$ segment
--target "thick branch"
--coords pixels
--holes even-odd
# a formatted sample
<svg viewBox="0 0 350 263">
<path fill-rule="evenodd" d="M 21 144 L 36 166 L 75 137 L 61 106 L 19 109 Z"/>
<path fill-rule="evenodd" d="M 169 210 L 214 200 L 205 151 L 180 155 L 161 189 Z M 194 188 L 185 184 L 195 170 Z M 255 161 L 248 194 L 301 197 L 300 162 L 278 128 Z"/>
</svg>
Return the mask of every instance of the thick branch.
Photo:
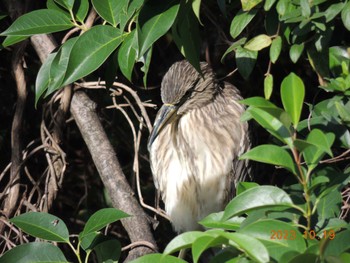
<svg viewBox="0 0 350 263">
<path fill-rule="evenodd" d="M 151 233 L 147 216 L 139 205 L 124 175 L 114 150 L 101 124 L 95 111 L 95 105 L 84 92 L 77 92 L 74 94 L 71 105 L 71 112 L 77 124 L 88 147 L 101 178 L 111 198 L 114 207 L 124 211 L 133 217 L 121 221 L 127 231 L 132 242 L 144 240 L 150 242 L 156 246 L 155 242 Z M 144 254 L 152 252 L 148 247 L 139 247 L 132 250 L 129 255 L 128 259 L 136 258 Z"/>
</svg>

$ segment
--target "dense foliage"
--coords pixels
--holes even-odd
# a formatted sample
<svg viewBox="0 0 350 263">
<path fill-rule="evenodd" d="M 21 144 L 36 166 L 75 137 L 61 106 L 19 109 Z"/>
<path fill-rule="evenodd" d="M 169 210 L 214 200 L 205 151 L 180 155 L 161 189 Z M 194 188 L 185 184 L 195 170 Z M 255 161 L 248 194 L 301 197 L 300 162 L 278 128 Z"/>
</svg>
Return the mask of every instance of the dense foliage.
<svg viewBox="0 0 350 263">
<path fill-rule="evenodd" d="M 251 96 L 242 101 L 248 107 L 243 119 L 257 123 L 266 136 L 259 140 L 259 144 L 240 158 L 276 166 L 267 172 L 257 169 L 255 176 L 259 179 L 260 173 L 276 186 L 261 185 L 246 182 L 239 184 L 236 197 L 227 205 L 225 211 L 210 215 L 200 222 L 208 230 L 183 233 L 176 237 L 167 245 L 163 254 L 146 255 L 133 262 L 184 262 L 170 255 L 185 248 L 190 248 L 193 262 L 197 262 L 204 251 L 213 247 L 220 248 L 210 262 L 350 262 L 350 234 L 348 210 L 350 172 L 348 162 L 350 151 L 350 1 L 300 0 L 203 1 L 123 0 L 47 0 L 47 8 L 26 13 L 11 24 L 1 35 L 6 37 L 2 44 L 5 48 L 33 35 L 72 31 L 62 39 L 60 47 L 50 54 L 37 73 L 35 85 L 35 103 L 74 82 L 83 83 L 82 78 L 90 78 L 92 73 L 108 62 L 110 69 L 103 77 L 108 86 L 122 74 L 129 81 L 137 81 L 135 72 L 143 72 L 143 83 L 147 86 L 147 77 L 152 63 L 151 58 L 164 47 L 174 42 L 182 54 L 197 68 L 202 57 L 203 41 L 211 43 L 210 34 L 216 30 L 215 37 L 224 42 L 225 50 L 217 48 L 221 62 L 230 67 L 234 65 L 238 70 L 236 83 L 242 85 L 242 92 Z M 63 234 L 58 234 L 52 223 L 55 217 L 49 214 L 40 231 L 31 225 L 37 215 L 29 213 L 12 218 L 11 222 L 29 234 L 46 240 L 69 243 L 68 229 Z M 97 232 L 106 225 L 123 217 L 122 212 L 107 210 L 112 215 L 117 214 L 96 227 L 84 231 L 79 236 L 79 245 L 72 250 L 79 256 L 79 246 L 89 254 L 95 247 L 98 255 L 101 241 L 90 247 L 94 238 L 101 238 Z M 47 243 L 19 245 L 5 254 L 0 262 L 16 262 L 15 255 L 20 253 L 39 254 L 46 249 L 54 250 L 51 260 L 66 262 L 64 256 Z M 90 8 L 97 12 L 100 18 L 90 29 L 85 23 Z M 89 235 L 89 245 L 83 244 Z M 35 262 L 49 261 L 47 257 Z M 56 238 L 48 238 L 49 232 Z"/>
</svg>

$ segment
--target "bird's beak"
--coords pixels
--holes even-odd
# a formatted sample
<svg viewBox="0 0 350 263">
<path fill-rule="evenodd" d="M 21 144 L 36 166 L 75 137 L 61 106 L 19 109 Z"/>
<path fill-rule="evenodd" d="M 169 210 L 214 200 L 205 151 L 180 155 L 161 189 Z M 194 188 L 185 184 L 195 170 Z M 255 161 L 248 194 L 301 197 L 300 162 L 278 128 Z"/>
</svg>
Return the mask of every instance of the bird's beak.
<svg viewBox="0 0 350 263">
<path fill-rule="evenodd" d="M 170 104 L 164 104 L 160 109 L 158 113 L 151 133 L 148 142 L 148 150 L 150 151 L 151 146 L 154 141 L 162 130 L 167 125 L 171 123 L 175 120 L 177 116 L 176 111 L 177 113 L 178 106 L 177 106 Z"/>
</svg>

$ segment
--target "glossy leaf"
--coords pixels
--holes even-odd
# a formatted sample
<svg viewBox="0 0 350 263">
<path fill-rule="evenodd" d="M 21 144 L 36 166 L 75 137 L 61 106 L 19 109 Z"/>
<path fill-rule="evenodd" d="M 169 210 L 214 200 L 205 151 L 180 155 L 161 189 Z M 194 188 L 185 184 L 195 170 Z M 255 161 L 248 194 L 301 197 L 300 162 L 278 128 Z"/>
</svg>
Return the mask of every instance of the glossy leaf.
<svg viewBox="0 0 350 263">
<path fill-rule="evenodd" d="M 294 251 L 299 253 L 303 253 L 306 249 L 306 245 L 305 240 L 302 235 L 297 228 L 288 223 L 279 220 L 267 219 L 256 221 L 240 229 L 238 232 L 256 238 L 264 244 L 268 251 L 270 256 L 277 262 L 281 262 L 282 257 L 287 253 Z"/>
<path fill-rule="evenodd" d="M 244 46 L 244 48 L 253 51 L 259 51 L 271 45 L 271 38 L 265 34 L 261 34 L 257 36 L 256 36 L 247 42 Z"/>
<path fill-rule="evenodd" d="M 238 233 L 232 233 L 226 232 L 219 230 L 215 230 L 211 232 L 213 233 L 217 232 L 216 233 L 221 237 L 227 238 L 229 241 L 229 245 L 230 245 L 242 251 L 247 255 L 255 262 L 269 262 L 269 254 L 267 250 L 263 244 L 260 241 L 253 237 L 246 235 Z"/>
<path fill-rule="evenodd" d="M 264 10 L 266 11 L 270 10 L 273 5 L 276 1 L 277 0 L 266 0 L 264 4 Z"/>
<path fill-rule="evenodd" d="M 148 71 L 150 66 L 152 55 L 152 46 L 141 58 L 140 57 L 138 61 L 143 63 L 143 67 L 142 65 L 141 70 L 144 74 L 143 79 L 143 83 L 146 88 L 147 86 L 147 79 Z"/>
<path fill-rule="evenodd" d="M 61 31 L 71 28 L 74 26 L 73 24 L 67 16 L 58 11 L 49 9 L 43 9 L 41 10 L 36 10 L 25 14 L 21 16 L 11 24 L 9 28 L 0 34 L 0 35 L 4 36 L 13 35 L 23 35 L 46 34 Z"/>
<path fill-rule="evenodd" d="M 278 139 L 285 143 L 292 149 L 293 147 L 293 141 L 291 137 L 291 132 L 288 124 L 290 120 L 289 119 L 285 112 L 278 108 L 266 107 L 251 107 L 246 111 L 251 114 L 254 119 L 264 128 L 274 136 Z"/>
<path fill-rule="evenodd" d="M 65 77 L 62 86 L 72 83 L 77 80 L 89 74 L 98 68 L 120 44 L 124 37 L 124 35 L 120 35 L 120 31 L 118 29 L 108 26 L 98 25 L 100 26 L 95 26 L 81 36 L 79 38 L 74 45 L 71 52 Z"/>
<path fill-rule="evenodd" d="M 260 185 L 254 182 L 240 182 L 237 184 L 236 191 L 236 195 L 238 195 L 251 188 L 257 187 Z"/>
<path fill-rule="evenodd" d="M 249 189 L 245 191 L 241 194 L 232 199 L 226 207 L 223 216 L 223 220 L 226 220 L 234 216 L 240 215 L 247 212 L 258 208 L 271 207 L 271 211 L 275 207 L 293 207 L 293 203 L 291 199 L 287 193 L 281 189 L 273 186 L 261 186 Z"/>
<path fill-rule="evenodd" d="M 138 47 L 137 35 L 136 30 L 133 30 L 125 39 L 122 44 L 118 52 L 118 61 L 120 69 L 124 76 L 130 81 L 131 81 L 132 73 L 135 62 L 137 57 Z"/>
<path fill-rule="evenodd" d="M 196 231 L 189 231 L 191 232 L 186 232 L 181 234 L 177 236 L 169 242 L 164 251 L 164 254 L 171 254 L 182 249 L 191 247 L 192 243 L 197 239 L 201 237 L 209 235 L 204 232 Z"/>
<path fill-rule="evenodd" d="M 92 215 L 86 223 L 86 224 L 82 232 L 80 233 L 79 238 L 81 239 L 88 234 L 92 233 L 93 232 L 98 231 L 103 228 L 109 224 L 124 218 L 129 217 L 130 216 L 122 211 L 121 211 L 114 208 L 106 208 L 99 210 Z"/>
<path fill-rule="evenodd" d="M 10 222 L 14 224 L 25 232 L 35 237 L 51 241 L 69 243 L 69 235 L 68 230 L 64 222 L 59 218 L 53 215 L 47 213 L 41 212 L 28 212 L 30 213 L 25 213 L 10 219 Z"/>
<path fill-rule="evenodd" d="M 165 1 L 159 0 L 151 0 L 146 2 L 142 8 L 138 17 L 138 31 L 139 50 L 138 55 L 140 59 L 144 54 L 153 44 L 156 41 L 168 31 L 171 27 L 175 20 L 177 13 L 179 9 L 179 5 L 178 1 L 174 0 Z"/>
<path fill-rule="evenodd" d="M 4 47 L 7 47 L 20 42 L 28 38 L 29 37 L 28 35 L 24 36 L 10 35 L 11 36 L 7 36 L 1 45 Z"/>
<path fill-rule="evenodd" d="M 55 262 L 60 263 L 70 263 L 65 257 L 61 250 L 56 246 L 50 243 L 40 242 L 33 242 L 30 243 L 19 245 L 15 247 L 8 251 L 0 257 L 0 263 L 26 263 L 30 262 L 41 263 Z"/>
<path fill-rule="evenodd" d="M 155 254 L 151 254 L 145 255 L 134 260 L 130 261 L 130 263 L 156 263 L 154 262 L 161 263 L 187 263 L 187 261 L 185 261 L 182 259 L 169 255 L 165 255 L 157 253 L 153 253 Z"/>
<path fill-rule="evenodd" d="M 307 138 L 307 142 L 309 142 L 317 146 L 318 147 L 308 147 L 308 148 L 304 150 L 304 157 L 309 169 L 313 169 L 317 166 L 319 161 L 321 160 L 325 153 L 327 153 L 331 156 L 332 156 L 331 147 L 334 141 L 335 137 L 336 136 L 332 133 L 324 134 L 321 130 L 315 129 L 313 129 L 309 134 Z"/>
<path fill-rule="evenodd" d="M 343 9 L 341 13 L 341 18 L 343 23 L 346 28 L 346 29 L 350 31 L 350 2 L 347 2 Z"/>
<path fill-rule="evenodd" d="M 255 7 L 257 5 L 263 1 L 261 0 L 241 0 L 242 8 L 244 11 L 248 11 Z"/>
<path fill-rule="evenodd" d="M 264 98 L 260 97 L 251 97 L 240 101 L 240 103 L 242 103 L 249 106 L 252 106 L 260 108 L 276 108 L 277 110 L 277 106 L 271 102 Z"/>
<path fill-rule="evenodd" d="M 120 17 L 123 12 L 126 13 L 127 11 L 129 1 L 127 0 L 92 0 L 92 3 L 96 11 L 102 18 L 115 27 L 120 23 Z"/>
<path fill-rule="evenodd" d="M 193 261 L 194 263 L 199 262 L 199 259 L 202 253 L 209 248 L 222 245 L 223 244 L 227 243 L 226 239 L 222 237 L 208 236 L 202 236 L 194 241 L 192 245 L 192 255 Z"/>
<path fill-rule="evenodd" d="M 259 52 L 255 51 L 248 50 L 242 47 L 238 47 L 236 50 L 235 56 L 238 69 L 243 78 L 248 79 L 255 65 L 257 59 L 258 53 Z"/>
<path fill-rule="evenodd" d="M 267 100 L 270 99 L 273 89 L 273 75 L 269 74 L 267 74 L 264 79 L 264 95 Z"/>
<path fill-rule="evenodd" d="M 199 220 L 199 224 L 200 224 L 207 228 L 220 228 L 234 231 L 238 230 L 241 224 L 245 219 L 244 217 L 234 217 L 224 221 L 222 219 L 224 212 L 220 212 L 216 213 L 213 213 L 209 215 L 200 221 Z"/>
<path fill-rule="evenodd" d="M 246 43 L 247 38 L 241 38 L 235 42 L 226 50 L 221 59 L 222 64 L 223 63 L 226 56 L 230 53 L 235 50 L 240 46 L 244 45 L 245 41 Z"/>
<path fill-rule="evenodd" d="M 318 200 L 317 207 L 317 211 L 318 219 L 320 220 L 324 219 L 325 220 L 332 218 L 336 218 L 340 216 L 341 209 L 342 203 L 342 198 L 341 194 L 339 190 L 333 188 L 334 190 L 323 196 L 319 199 Z"/>
<path fill-rule="evenodd" d="M 89 1 L 87 0 L 75 0 L 74 3 L 73 11 L 75 15 L 77 20 L 81 22 L 84 22 L 85 19 L 89 10 Z"/>
<path fill-rule="evenodd" d="M 240 10 L 234 17 L 231 23 L 230 29 L 230 33 L 233 38 L 236 38 L 246 27 L 252 20 L 255 16 L 257 14 L 257 10 L 255 9 L 254 9 L 247 12 Z"/>
<path fill-rule="evenodd" d="M 339 13 L 343 10 L 345 3 L 336 3 L 331 5 L 330 5 L 325 12 L 326 21 L 327 23 L 334 19 Z"/>
<path fill-rule="evenodd" d="M 192 3 L 192 8 L 195 15 L 200 23 L 202 24 L 200 18 L 200 12 L 201 0 L 193 0 Z"/>
<path fill-rule="evenodd" d="M 248 159 L 264 163 L 266 163 L 274 165 L 283 167 L 287 169 L 294 174 L 298 174 L 294 163 L 292 158 L 288 152 L 282 148 L 278 146 L 274 145 L 260 145 L 256 147 L 247 152 L 240 157 L 240 159 Z"/>
<path fill-rule="evenodd" d="M 282 46 L 282 38 L 279 36 L 276 37 L 276 38 L 272 40 L 270 48 L 270 54 L 269 52 L 271 62 L 274 63 L 276 62 L 281 52 Z"/>
<path fill-rule="evenodd" d="M 70 39 L 62 45 L 59 51 L 53 60 L 50 68 L 49 77 L 49 81 L 47 90 L 46 95 L 47 96 L 49 95 L 60 88 L 65 76 L 72 48 L 79 38 L 77 37 Z"/>
<path fill-rule="evenodd" d="M 303 43 L 301 44 L 295 44 L 291 46 L 289 54 L 291 59 L 293 63 L 296 63 L 299 59 L 304 49 L 304 45 Z"/>
<path fill-rule="evenodd" d="M 74 5 L 74 0 L 54 0 L 55 2 L 68 10 L 72 10 Z"/>
<path fill-rule="evenodd" d="M 303 81 L 294 73 L 290 73 L 282 82 L 281 87 L 281 95 L 282 101 L 284 108 L 291 118 L 294 127 L 298 127 L 297 126 L 299 122 L 303 105 L 305 94 L 305 90 Z"/>
<path fill-rule="evenodd" d="M 49 80 L 51 66 L 54 59 L 57 54 L 57 52 L 55 52 L 48 55 L 48 56 L 40 68 L 38 73 L 37 76 L 35 86 L 35 104 L 36 106 L 38 102 L 41 97 L 45 92 L 47 90 L 50 79 Z"/>
</svg>

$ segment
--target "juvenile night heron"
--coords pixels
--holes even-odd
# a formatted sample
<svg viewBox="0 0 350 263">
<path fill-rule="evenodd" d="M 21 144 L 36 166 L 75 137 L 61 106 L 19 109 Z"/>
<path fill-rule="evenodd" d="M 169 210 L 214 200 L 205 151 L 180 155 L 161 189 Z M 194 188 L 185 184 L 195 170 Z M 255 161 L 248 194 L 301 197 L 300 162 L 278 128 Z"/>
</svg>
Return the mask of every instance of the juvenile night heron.
<svg viewBox="0 0 350 263">
<path fill-rule="evenodd" d="M 201 229 L 197 222 L 209 214 L 223 209 L 234 193 L 236 183 L 245 179 L 248 169 L 246 162 L 237 160 L 239 156 L 249 148 L 248 124 L 239 120 L 244 110 L 244 106 L 237 101 L 241 99 L 238 89 L 231 84 L 217 81 L 213 72 L 207 63 L 200 63 L 202 75 L 198 73 L 194 67 L 185 60 L 172 65 L 164 77 L 161 86 L 161 96 L 164 104 L 158 112 L 148 144 L 152 171 L 155 185 L 160 192 L 165 205 L 165 209 L 170 218 L 175 229 L 178 232 Z"/>
</svg>

